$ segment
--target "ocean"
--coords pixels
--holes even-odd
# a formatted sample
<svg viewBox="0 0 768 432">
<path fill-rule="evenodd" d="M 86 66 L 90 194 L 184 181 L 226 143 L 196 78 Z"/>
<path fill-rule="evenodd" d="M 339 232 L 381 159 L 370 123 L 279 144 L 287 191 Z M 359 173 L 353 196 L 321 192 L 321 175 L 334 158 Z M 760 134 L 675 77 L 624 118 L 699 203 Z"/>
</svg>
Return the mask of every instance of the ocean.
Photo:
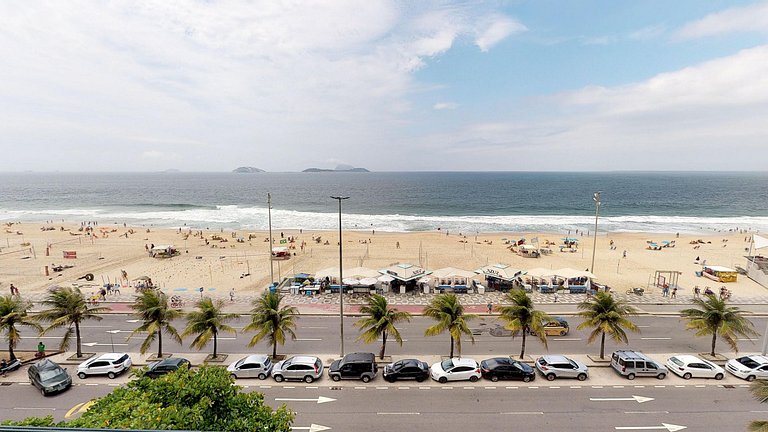
<svg viewBox="0 0 768 432">
<path fill-rule="evenodd" d="M 586 173 L 515 172 L 379 172 L 373 173 L 66 173 L 40 173 L 0 174 L 0 221 L 87 221 L 151 226 L 266 230 L 267 226 L 267 192 L 272 194 L 272 229 L 291 229 L 324 230 L 338 228 L 338 202 L 329 196 L 336 195 L 350 196 L 343 203 L 343 229 L 403 232 L 409 231 L 448 230 L 452 232 L 562 232 L 593 229 L 595 213 L 594 192 L 601 191 L 600 232 L 659 232 L 704 233 L 718 230 L 745 229 L 768 231 L 768 173 L 632 172 Z"/>
</svg>

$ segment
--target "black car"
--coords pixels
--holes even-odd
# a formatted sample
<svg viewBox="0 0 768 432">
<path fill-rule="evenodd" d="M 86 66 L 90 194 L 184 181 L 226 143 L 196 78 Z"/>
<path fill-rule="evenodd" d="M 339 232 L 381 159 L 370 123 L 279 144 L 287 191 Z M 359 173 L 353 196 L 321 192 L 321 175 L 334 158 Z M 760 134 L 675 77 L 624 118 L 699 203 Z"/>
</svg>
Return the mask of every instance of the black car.
<svg viewBox="0 0 768 432">
<path fill-rule="evenodd" d="M 174 372 L 183 366 L 191 367 L 191 363 L 185 358 L 169 358 L 157 362 L 151 363 L 146 371 L 145 376 L 152 378 L 156 378 L 165 375 L 169 373 Z"/>
<path fill-rule="evenodd" d="M 403 359 L 389 364 L 384 367 L 383 374 L 384 379 L 389 382 L 394 382 L 400 379 L 414 379 L 418 382 L 422 382 L 430 376 L 429 366 L 427 363 L 414 359 Z"/>
<path fill-rule="evenodd" d="M 535 373 L 533 368 L 525 363 L 506 357 L 498 357 L 489 359 L 483 360 L 480 365 L 482 376 L 494 382 L 501 380 L 521 380 L 526 383 L 535 379 Z"/>
<path fill-rule="evenodd" d="M 374 354 L 372 353 L 349 353 L 340 360 L 334 361 L 331 365 L 328 373 L 332 380 L 337 381 L 344 379 L 359 379 L 366 383 L 374 378 L 378 370 Z"/>
<path fill-rule="evenodd" d="M 71 387 L 72 379 L 65 369 L 49 359 L 44 359 L 32 365 L 28 370 L 28 374 L 31 384 L 40 389 L 43 396 L 56 392 L 65 390 Z"/>
</svg>

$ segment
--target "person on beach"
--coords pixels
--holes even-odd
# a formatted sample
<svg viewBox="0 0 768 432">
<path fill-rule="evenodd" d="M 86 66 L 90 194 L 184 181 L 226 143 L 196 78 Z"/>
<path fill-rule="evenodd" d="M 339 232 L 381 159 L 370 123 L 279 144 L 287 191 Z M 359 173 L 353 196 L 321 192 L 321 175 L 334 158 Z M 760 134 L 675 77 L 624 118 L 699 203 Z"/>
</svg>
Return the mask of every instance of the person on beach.
<svg viewBox="0 0 768 432">
<path fill-rule="evenodd" d="M 490 302 L 487 304 L 488 314 L 492 314 L 493 306 L 494 305 Z"/>
<path fill-rule="evenodd" d="M 700 298 L 700 293 L 701 291 L 699 286 L 697 284 L 694 288 L 694 298 Z"/>
<path fill-rule="evenodd" d="M 627 256 L 627 252 L 625 249 L 623 252 L 623 256 L 621 257 L 626 258 Z"/>
<path fill-rule="evenodd" d="M 231 303 L 232 302 L 234 302 L 235 293 L 234 288 L 232 288 L 229 293 Z"/>
<path fill-rule="evenodd" d="M 676 298 L 677 291 L 677 287 L 676 286 L 672 288 L 672 291 L 671 298 Z"/>
</svg>

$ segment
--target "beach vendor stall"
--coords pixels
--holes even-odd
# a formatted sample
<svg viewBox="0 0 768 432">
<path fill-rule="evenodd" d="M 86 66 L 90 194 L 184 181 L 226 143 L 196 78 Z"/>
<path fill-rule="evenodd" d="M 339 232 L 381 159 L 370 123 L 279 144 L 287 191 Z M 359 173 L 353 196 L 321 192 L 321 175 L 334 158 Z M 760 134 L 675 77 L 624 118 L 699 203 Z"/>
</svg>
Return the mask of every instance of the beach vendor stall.
<svg viewBox="0 0 768 432">
<path fill-rule="evenodd" d="M 377 281 L 370 283 L 372 278 L 380 277 L 380 273 L 376 270 L 364 267 L 355 267 L 353 268 L 343 270 L 344 281 L 343 279 L 345 292 L 368 292 Z M 326 268 L 315 273 L 315 279 L 321 283 L 325 289 L 329 289 L 332 292 L 339 292 L 339 266 Z"/>
<path fill-rule="evenodd" d="M 702 276 L 715 281 L 724 283 L 737 281 L 738 272 L 734 269 L 722 266 L 703 266 L 702 272 Z"/>
<path fill-rule="evenodd" d="M 592 281 L 596 276 L 589 271 L 577 270 L 570 268 L 560 268 L 562 269 L 553 270 L 552 272 L 557 280 L 557 285 L 567 289 L 572 294 L 583 294 L 589 292 L 593 292 Z"/>
<path fill-rule="evenodd" d="M 518 247 L 516 251 L 517 255 L 526 258 L 539 258 L 541 254 L 538 248 L 532 245 L 523 244 Z"/>
<path fill-rule="evenodd" d="M 432 272 L 421 267 L 405 263 L 399 263 L 380 270 L 379 273 L 383 275 L 390 275 L 393 279 L 391 285 L 393 290 L 398 289 L 402 295 L 408 291 L 415 291 L 419 279 L 432 273 Z"/>
<path fill-rule="evenodd" d="M 273 247 L 272 250 L 272 256 L 274 260 L 286 260 L 290 259 L 291 255 L 291 253 L 288 247 Z"/>
<path fill-rule="evenodd" d="M 495 264 L 491 265 L 487 265 L 474 271 L 474 273 L 485 275 L 486 285 L 489 290 L 502 291 L 509 291 L 510 289 L 521 288 L 522 286 L 522 280 L 519 278 L 526 273 L 521 270 L 513 268 L 506 264 Z"/>
<path fill-rule="evenodd" d="M 170 258 L 174 256 L 179 255 L 179 253 L 173 245 L 161 245 L 155 246 L 150 250 L 150 253 L 153 258 Z"/>
<path fill-rule="evenodd" d="M 474 272 L 451 267 L 445 267 L 432 272 L 431 276 L 434 283 L 434 288 L 436 292 L 447 292 L 466 293 L 471 290 L 471 279 L 479 276 Z"/>
</svg>

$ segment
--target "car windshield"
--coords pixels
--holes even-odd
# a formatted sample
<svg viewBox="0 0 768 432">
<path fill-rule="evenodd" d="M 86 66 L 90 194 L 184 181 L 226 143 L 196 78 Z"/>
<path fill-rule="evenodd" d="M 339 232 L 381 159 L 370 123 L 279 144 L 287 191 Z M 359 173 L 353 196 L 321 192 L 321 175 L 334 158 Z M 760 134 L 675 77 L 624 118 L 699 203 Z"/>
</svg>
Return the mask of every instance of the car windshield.
<svg viewBox="0 0 768 432">
<path fill-rule="evenodd" d="M 128 359 L 128 355 L 126 354 L 122 356 L 119 359 L 112 363 L 115 364 L 119 364 L 124 362 Z"/>
<path fill-rule="evenodd" d="M 683 367 L 684 365 L 684 364 L 681 360 L 676 357 L 672 357 L 671 356 L 670 361 L 678 366 Z"/>
<path fill-rule="evenodd" d="M 48 370 L 44 370 L 40 372 L 40 381 L 51 381 L 56 380 L 63 377 L 65 374 L 63 370 L 52 369 Z"/>
<path fill-rule="evenodd" d="M 448 359 L 441 362 L 441 366 L 444 371 L 450 370 L 454 365 L 452 359 Z"/>
<path fill-rule="evenodd" d="M 393 370 L 398 371 L 403 368 L 405 363 L 401 360 L 394 363 L 393 362 L 392 368 Z"/>
<path fill-rule="evenodd" d="M 738 359 L 737 360 L 737 361 L 748 368 L 753 369 L 759 366 L 759 363 L 754 360 L 750 357 L 743 357 Z"/>
</svg>

